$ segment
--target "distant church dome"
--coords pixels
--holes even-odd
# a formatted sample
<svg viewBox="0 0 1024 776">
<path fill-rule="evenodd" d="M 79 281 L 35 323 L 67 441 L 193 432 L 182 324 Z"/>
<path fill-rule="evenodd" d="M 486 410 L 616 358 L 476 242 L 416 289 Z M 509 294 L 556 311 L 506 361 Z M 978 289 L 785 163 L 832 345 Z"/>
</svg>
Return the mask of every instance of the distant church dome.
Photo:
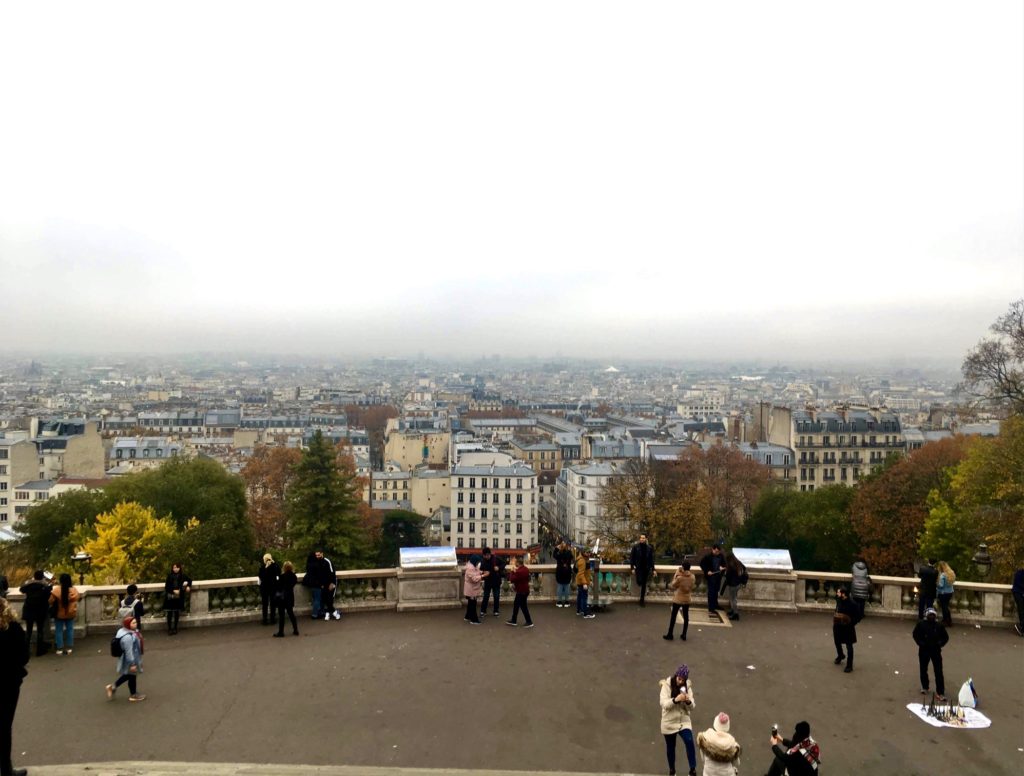
<svg viewBox="0 0 1024 776">
<path fill-rule="evenodd" d="M 605 371 L 605 373 L 618 373 L 620 370 L 613 366 L 609 366 Z"/>
</svg>

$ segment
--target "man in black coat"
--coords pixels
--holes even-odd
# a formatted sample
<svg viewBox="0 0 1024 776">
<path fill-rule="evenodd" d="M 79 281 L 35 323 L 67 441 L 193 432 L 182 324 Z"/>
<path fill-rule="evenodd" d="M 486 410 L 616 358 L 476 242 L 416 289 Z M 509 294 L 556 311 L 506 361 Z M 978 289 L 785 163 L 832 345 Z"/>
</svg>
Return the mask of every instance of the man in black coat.
<svg viewBox="0 0 1024 776">
<path fill-rule="evenodd" d="M 724 560 L 721 554 L 721 547 L 715 543 L 711 552 L 703 557 L 700 562 L 700 566 L 707 584 L 708 612 L 716 612 L 718 608 L 718 595 L 724 570 Z"/>
<path fill-rule="evenodd" d="M 919 572 L 918 601 L 919 615 L 919 619 L 923 619 L 925 615 L 925 610 L 933 606 L 935 602 L 937 591 L 938 575 L 938 571 L 936 567 L 937 559 L 929 559 L 928 565 L 922 566 Z"/>
<path fill-rule="evenodd" d="M 51 585 L 46 581 L 42 570 L 36 570 L 33 575 L 33 579 L 20 586 L 20 591 L 25 597 L 22 613 L 22 619 L 26 622 L 27 628 L 26 642 L 31 643 L 33 628 L 37 628 L 36 649 L 36 656 L 42 656 L 48 651 L 49 645 L 46 641 L 46 624 L 49 608 L 49 600 L 52 589 Z"/>
<path fill-rule="evenodd" d="M 489 547 L 483 547 L 482 552 L 482 558 L 478 569 L 482 572 L 490 572 L 484 577 L 483 596 L 480 615 L 486 615 L 489 598 L 493 595 L 493 616 L 499 616 L 500 601 L 499 603 L 501 585 L 504 577 L 506 562 L 501 556 L 494 555 Z"/>
<path fill-rule="evenodd" d="M 929 690 L 928 664 L 930 661 L 934 669 L 937 694 L 936 700 L 945 701 L 944 693 L 945 689 L 941 651 L 949 639 L 948 634 L 942 623 L 937 621 L 937 614 L 935 608 L 928 608 L 925 613 L 925 618 L 919 621 L 915 627 L 912 636 L 919 649 L 919 662 L 921 686 L 921 693 L 926 695 Z"/>
<path fill-rule="evenodd" d="M 833 624 L 833 633 L 837 656 L 834 662 L 837 666 L 846 660 L 846 666 L 843 672 L 850 673 L 853 669 L 854 650 L 853 646 L 856 642 L 856 626 L 862 616 L 860 606 L 850 598 L 845 587 L 840 587 L 837 592 L 837 602 Z M 844 656 L 844 646 L 846 652 Z"/>
<path fill-rule="evenodd" d="M 13 721 L 20 693 L 22 681 L 27 672 L 25 667 L 29 659 L 28 640 L 7 600 L 3 598 L 0 602 L 0 772 L 6 776 L 26 776 L 27 771 L 23 769 L 14 769 L 11 758 Z"/>
<path fill-rule="evenodd" d="M 630 567 L 635 576 L 640 591 L 639 606 L 645 607 L 645 596 L 648 580 L 654 568 L 654 558 L 653 549 L 647 540 L 646 535 L 641 534 L 636 544 L 632 547 L 630 555 Z"/>
</svg>

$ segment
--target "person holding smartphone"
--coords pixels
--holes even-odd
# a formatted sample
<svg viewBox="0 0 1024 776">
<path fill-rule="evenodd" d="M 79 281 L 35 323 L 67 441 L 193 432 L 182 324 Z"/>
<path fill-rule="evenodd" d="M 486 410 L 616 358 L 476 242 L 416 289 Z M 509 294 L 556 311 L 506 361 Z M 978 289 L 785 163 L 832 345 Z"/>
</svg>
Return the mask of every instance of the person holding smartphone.
<svg viewBox="0 0 1024 776">
<path fill-rule="evenodd" d="M 766 776 L 813 776 L 817 773 L 820 762 L 820 749 L 817 743 L 810 735 L 810 726 L 807 721 L 797 723 L 791 740 L 779 737 L 777 726 L 773 727 L 770 740 L 774 759 Z"/>
<path fill-rule="evenodd" d="M 696 776 L 696 755 L 691 718 L 691 714 L 695 706 L 692 684 L 689 679 L 689 668 L 685 664 L 679 666 L 673 675 L 660 681 L 661 731 L 666 743 L 666 754 L 670 776 L 675 775 L 676 745 L 676 736 L 683 739 L 686 750 L 689 767 L 689 776 Z"/>
</svg>

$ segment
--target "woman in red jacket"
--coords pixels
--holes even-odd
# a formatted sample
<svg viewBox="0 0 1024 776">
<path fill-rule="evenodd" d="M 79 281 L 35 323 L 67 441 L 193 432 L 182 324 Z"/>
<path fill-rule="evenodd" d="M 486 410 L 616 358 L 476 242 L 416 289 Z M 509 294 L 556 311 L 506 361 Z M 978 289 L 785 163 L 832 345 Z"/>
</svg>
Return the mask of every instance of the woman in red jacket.
<svg viewBox="0 0 1024 776">
<path fill-rule="evenodd" d="M 525 627 L 530 628 L 534 627 L 527 603 L 530 586 L 530 573 L 524 559 L 522 563 L 517 563 L 517 559 L 513 558 L 511 571 L 508 578 L 514 589 L 515 595 L 511 620 L 505 623 L 516 627 L 518 615 L 521 610 L 525 618 Z"/>
</svg>

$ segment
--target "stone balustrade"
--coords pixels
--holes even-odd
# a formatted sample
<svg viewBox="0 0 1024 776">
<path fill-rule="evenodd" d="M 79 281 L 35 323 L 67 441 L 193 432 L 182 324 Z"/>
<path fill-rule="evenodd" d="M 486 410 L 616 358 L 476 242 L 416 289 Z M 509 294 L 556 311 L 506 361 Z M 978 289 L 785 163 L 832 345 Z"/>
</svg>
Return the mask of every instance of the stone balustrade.
<svg viewBox="0 0 1024 776">
<path fill-rule="evenodd" d="M 335 604 L 344 611 L 386 610 L 405 611 L 457 608 L 463 605 L 461 570 L 407 570 L 390 568 L 338 571 Z M 741 611 L 790 612 L 830 612 L 834 609 L 836 588 L 851 581 L 851 574 L 798 571 L 790 572 L 750 571 L 748 584 L 739 594 Z M 258 620 L 262 611 L 256 577 L 241 578 L 195 581 L 181 620 L 181 627 L 197 627 Z M 954 622 L 1010 626 L 1017 620 L 1010 585 L 958 582 L 951 606 Z M 82 586 L 75 633 L 110 632 L 118 625 L 118 601 L 125 591 L 121 586 Z M 873 576 L 872 595 L 867 605 L 867 615 L 912 619 L 917 617 L 917 579 Z M 638 600 L 638 589 L 627 565 L 605 564 L 600 568 L 589 600 L 608 606 Z M 531 601 L 554 602 L 556 593 L 555 565 L 531 565 Z M 163 618 L 163 583 L 139 584 L 146 610 L 142 628 L 159 627 Z M 647 600 L 653 604 L 670 602 L 673 594 L 669 586 L 675 566 L 657 566 L 648 586 Z M 706 603 L 707 587 L 699 569 L 693 569 L 697 581 L 692 594 L 693 606 Z M 310 601 L 305 588 L 296 587 L 296 614 L 310 614 Z M 502 597 L 511 599 L 513 592 L 507 580 L 502 584 Z M 9 600 L 20 610 L 21 594 L 12 590 Z"/>
</svg>

